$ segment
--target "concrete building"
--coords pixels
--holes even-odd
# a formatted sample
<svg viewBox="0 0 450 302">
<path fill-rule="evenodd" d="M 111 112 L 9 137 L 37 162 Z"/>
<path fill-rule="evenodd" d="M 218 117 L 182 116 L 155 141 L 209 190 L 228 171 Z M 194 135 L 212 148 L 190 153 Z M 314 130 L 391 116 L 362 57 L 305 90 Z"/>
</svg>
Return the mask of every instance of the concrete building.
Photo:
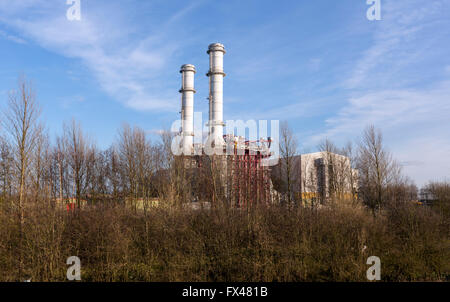
<svg viewBox="0 0 450 302">
<path fill-rule="evenodd" d="M 352 169 L 349 157 L 329 152 L 316 152 L 295 156 L 289 161 L 291 174 L 289 178 L 290 185 L 291 198 L 296 200 L 325 202 L 335 196 L 337 197 L 350 199 L 356 194 L 358 170 Z M 288 191 L 287 176 L 287 165 L 285 160 L 280 159 L 280 163 L 272 170 L 272 180 L 276 189 L 283 195 Z"/>
<path fill-rule="evenodd" d="M 426 188 L 422 188 L 419 192 L 419 202 L 422 204 L 428 205 L 432 205 L 437 199 L 434 195 L 430 190 Z"/>
</svg>

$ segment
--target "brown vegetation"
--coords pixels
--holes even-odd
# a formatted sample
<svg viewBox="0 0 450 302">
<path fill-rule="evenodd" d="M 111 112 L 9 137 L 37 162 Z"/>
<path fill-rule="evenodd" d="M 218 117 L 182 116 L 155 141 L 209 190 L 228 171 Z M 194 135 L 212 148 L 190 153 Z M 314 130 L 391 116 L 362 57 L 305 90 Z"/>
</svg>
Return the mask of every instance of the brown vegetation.
<svg viewBox="0 0 450 302">
<path fill-rule="evenodd" d="M 30 278 L 34 281 L 64 281 L 67 268 L 65 261 L 69 256 L 76 255 L 82 260 L 82 281 L 366 281 L 365 274 L 368 267 L 365 262 L 369 256 L 376 255 L 382 259 L 382 281 L 450 281 L 449 222 L 440 219 L 439 215 L 431 210 L 410 206 L 389 208 L 375 218 L 363 208 L 334 207 L 317 210 L 303 208 L 289 209 L 285 207 L 255 208 L 251 211 L 216 209 L 210 211 L 167 208 L 152 208 L 146 212 L 136 212 L 122 206 L 99 205 L 84 208 L 71 213 L 41 204 L 27 208 L 23 249 L 24 273 L 19 277 L 17 267 L 18 242 L 16 216 L 11 215 L 9 207 L 4 203 L 0 212 L 0 281 L 9 281 Z"/>
</svg>

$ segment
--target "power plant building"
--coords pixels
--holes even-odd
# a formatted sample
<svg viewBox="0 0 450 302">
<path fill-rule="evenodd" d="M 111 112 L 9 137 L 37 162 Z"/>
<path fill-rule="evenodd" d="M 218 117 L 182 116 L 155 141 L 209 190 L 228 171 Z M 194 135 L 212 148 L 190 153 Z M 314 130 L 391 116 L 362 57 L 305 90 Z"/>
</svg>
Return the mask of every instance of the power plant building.
<svg viewBox="0 0 450 302">
<path fill-rule="evenodd" d="M 258 202 L 272 202 L 272 191 L 270 175 L 270 167 L 264 164 L 264 160 L 271 156 L 270 148 L 271 138 L 262 138 L 258 140 L 250 141 L 241 136 L 236 136 L 232 134 L 224 134 L 223 103 L 223 83 L 225 75 L 223 62 L 226 51 L 224 45 L 219 43 L 214 43 L 209 45 L 207 52 L 209 56 L 209 69 L 206 75 L 209 79 L 209 110 L 207 128 L 208 126 L 208 139 L 200 146 L 194 144 L 194 95 L 196 91 L 194 87 L 194 79 L 196 72 L 195 66 L 191 64 L 183 64 L 180 71 L 182 75 L 181 102 L 181 146 L 184 156 L 193 156 L 195 168 L 201 168 L 206 165 L 216 168 L 220 171 L 221 194 L 232 204 L 238 207 L 246 206 Z M 193 158 L 187 158 L 187 162 L 192 166 Z M 201 149 L 200 156 L 195 151 Z M 204 151 L 214 150 L 213 154 Z"/>
<path fill-rule="evenodd" d="M 206 75 L 209 79 L 209 92 L 208 96 L 209 108 L 207 128 L 208 132 L 208 137 L 204 143 L 194 145 L 194 96 L 196 92 L 194 85 L 196 70 L 195 66 L 191 64 L 185 64 L 181 66 L 182 83 L 180 91 L 181 95 L 181 149 L 194 173 L 206 165 L 217 168 L 220 172 L 221 196 L 234 206 L 241 207 L 258 202 L 267 203 L 273 202 L 288 191 L 292 193 L 295 200 L 326 200 L 336 193 L 351 196 L 355 194 L 357 172 L 351 168 L 350 160 L 344 156 L 328 152 L 318 152 L 294 156 L 290 162 L 290 191 L 286 187 L 286 163 L 282 158 L 274 168 L 264 163 L 272 156 L 271 147 L 272 139 L 268 137 L 251 141 L 241 136 L 237 136 L 232 133 L 224 134 L 223 94 L 224 90 L 224 56 L 226 52 L 223 44 L 214 43 L 209 45 L 207 52 L 209 56 L 209 69 Z M 213 154 L 204 151 L 214 150 Z M 197 196 L 193 199 L 203 199 Z M 209 197 L 215 199 L 215 196 Z"/>
<path fill-rule="evenodd" d="M 345 198 L 350 199 L 355 196 L 357 188 L 358 171 L 352 168 L 350 159 L 342 155 L 325 151 L 293 156 L 287 164 L 286 160 L 280 159 L 279 163 L 273 168 L 272 177 L 275 189 L 282 193 L 291 192 L 292 198 L 298 201 L 312 202 L 316 201 L 323 202 L 327 201 L 335 195 Z M 290 183 L 290 191 L 287 187 L 287 171 L 290 171 L 289 181 Z M 287 168 L 288 163 L 291 166 Z"/>
</svg>

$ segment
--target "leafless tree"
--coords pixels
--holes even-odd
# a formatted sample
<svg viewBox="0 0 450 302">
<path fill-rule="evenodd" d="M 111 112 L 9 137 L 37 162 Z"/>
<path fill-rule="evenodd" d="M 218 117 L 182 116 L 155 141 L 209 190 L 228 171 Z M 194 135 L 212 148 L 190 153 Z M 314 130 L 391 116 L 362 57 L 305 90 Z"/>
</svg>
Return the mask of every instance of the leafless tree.
<svg viewBox="0 0 450 302">
<path fill-rule="evenodd" d="M 23 212 L 26 190 L 26 181 L 29 174 L 29 165 L 41 131 L 41 127 L 38 121 L 40 114 L 40 109 L 36 101 L 35 93 L 33 89 L 32 84 L 23 77 L 19 79 L 18 89 L 10 93 L 7 111 L 4 113 L 3 124 L 10 136 L 14 153 L 14 160 L 17 171 L 19 200 L 18 201 L 19 216 L 22 225 L 24 219 Z"/>
<path fill-rule="evenodd" d="M 3 199 L 10 199 L 13 192 L 13 183 L 14 175 L 13 164 L 14 160 L 10 145 L 7 140 L 0 136 L 0 175 L 1 191 L 1 195 Z"/>
<path fill-rule="evenodd" d="M 446 221 L 449 221 L 450 213 L 450 181 L 442 181 L 433 181 L 427 184 L 422 190 L 428 191 L 431 195 L 432 203 L 432 207 L 438 210 L 441 214 L 443 219 L 446 219 Z"/>
<path fill-rule="evenodd" d="M 306 156 L 301 156 L 301 165 L 300 170 L 301 184 L 302 202 L 304 206 L 311 205 L 309 206 L 314 207 L 314 203 L 316 199 L 316 195 L 318 186 L 317 173 L 314 160 L 310 157 Z M 310 152 L 304 152 L 305 154 Z"/>
<path fill-rule="evenodd" d="M 337 155 L 338 149 L 334 143 L 330 139 L 325 139 L 319 144 L 318 148 L 324 155 L 324 162 L 323 160 L 324 168 L 322 172 L 325 174 L 321 177 L 324 179 L 324 182 L 321 194 L 322 202 L 324 202 L 327 197 L 332 200 L 335 200 L 339 191 L 339 185 L 340 181 L 339 176 L 339 159 Z"/>
<path fill-rule="evenodd" d="M 88 143 L 86 138 L 82 130 L 80 125 L 73 119 L 69 126 L 65 125 L 64 130 L 65 139 L 67 142 L 67 158 L 71 171 L 71 177 L 73 184 L 77 205 L 80 209 L 81 205 L 81 197 L 84 191 L 82 190 L 85 188 L 86 172 L 86 159 L 88 151 Z"/>
<path fill-rule="evenodd" d="M 118 153 L 114 145 L 109 148 L 109 149 L 105 151 L 105 159 L 107 164 L 106 168 L 107 168 L 106 176 L 108 177 L 106 181 L 108 186 L 108 191 L 116 201 L 121 190 L 122 192 L 123 185 L 121 185 L 123 181 L 121 179 L 120 163 Z"/>
<path fill-rule="evenodd" d="M 381 131 L 373 126 L 369 126 L 364 130 L 362 138 L 359 144 L 357 160 L 357 166 L 359 170 L 360 190 L 359 190 L 361 197 L 368 206 L 372 209 L 374 214 L 376 209 L 381 209 L 383 202 L 386 197 L 386 192 L 387 186 L 395 181 L 400 176 L 400 167 L 394 159 L 389 151 L 388 152 L 383 144 L 383 137 Z"/>
<path fill-rule="evenodd" d="M 98 151 L 94 145 L 90 145 L 92 146 L 87 146 L 85 159 L 86 163 L 85 176 L 85 180 L 83 189 L 91 199 L 96 199 L 97 195 L 101 193 L 101 189 L 102 185 L 101 183 L 102 173 L 103 168 L 100 161 L 98 157 Z"/>
<path fill-rule="evenodd" d="M 118 151 L 121 165 L 121 169 L 127 182 L 127 195 L 131 198 L 135 199 L 137 176 L 137 166 L 135 158 L 135 144 L 133 132 L 131 128 L 128 124 L 124 124 L 121 129 L 119 133 Z"/>
<path fill-rule="evenodd" d="M 119 133 L 119 140 L 117 145 L 118 157 L 123 177 L 125 179 L 127 190 L 127 195 L 134 204 L 139 198 L 145 207 L 150 196 L 151 186 L 151 179 L 156 170 L 156 166 L 154 158 L 154 149 L 144 130 L 137 127 L 131 128 L 128 124 L 124 124 Z"/>
<path fill-rule="evenodd" d="M 291 206 L 293 199 L 294 169 L 294 165 L 295 157 L 297 154 L 298 141 L 288 123 L 286 121 L 281 123 L 280 128 L 280 166 L 282 171 L 281 174 L 285 178 L 286 182 L 286 189 L 287 203 Z"/>
<path fill-rule="evenodd" d="M 20 240 L 20 246 L 22 246 L 23 230 L 25 216 L 24 215 L 24 210 L 26 198 L 26 185 L 30 170 L 30 164 L 36 144 L 41 132 L 41 127 L 38 120 L 40 115 L 40 109 L 36 101 L 36 97 L 32 84 L 23 77 L 20 77 L 18 84 L 18 89 L 10 92 L 9 97 L 8 106 L 1 119 L 2 125 L 7 131 L 13 152 L 14 165 L 19 197 L 16 206 L 18 211 Z M 19 254 L 19 276 L 22 276 L 23 264 L 23 256 L 21 252 Z"/>
<path fill-rule="evenodd" d="M 357 202 L 357 198 L 358 176 L 358 171 L 354 168 L 356 163 L 356 155 L 354 149 L 353 144 L 350 140 L 345 146 L 342 151 L 342 154 L 348 158 L 350 163 L 345 172 L 347 180 L 348 179 L 351 196 L 352 203 L 353 203 Z"/>
<path fill-rule="evenodd" d="M 385 202 L 392 206 L 393 205 L 405 204 L 412 201 L 416 201 L 418 198 L 418 188 L 410 178 L 406 176 L 400 175 L 393 181 L 387 185 Z"/>
<path fill-rule="evenodd" d="M 39 195 L 48 196 L 50 192 L 47 191 L 48 187 L 46 178 L 49 166 L 49 150 L 50 146 L 48 134 L 41 131 L 38 136 L 36 140 L 36 144 L 34 152 L 32 158 L 31 172 L 32 178 L 32 187 L 35 201 L 38 201 Z"/>
<path fill-rule="evenodd" d="M 67 137 L 63 136 L 58 136 L 56 139 L 56 146 L 54 149 L 54 157 L 57 165 L 58 175 L 58 193 L 59 201 L 63 203 L 64 197 L 64 192 L 68 192 L 67 184 L 68 184 L 67 178 L 68 162 L 67 146 L 68 142 L 67 141 Z"/>
</svg>

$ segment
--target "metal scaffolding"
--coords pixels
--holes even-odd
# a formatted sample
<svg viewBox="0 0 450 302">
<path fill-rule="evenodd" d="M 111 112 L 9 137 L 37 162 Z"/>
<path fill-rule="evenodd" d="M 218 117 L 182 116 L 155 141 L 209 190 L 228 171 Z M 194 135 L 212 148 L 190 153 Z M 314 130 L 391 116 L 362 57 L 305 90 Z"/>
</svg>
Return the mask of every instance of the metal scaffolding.
<svg viewBox="0 0 450 302">
<path fill-rule="evenodd" d="M 258 204 L 268 204 L 271 200 L 271 186 L 270 171 L 269 167 L 263 164 L 263 159 L 268 158 L 271 153 L 260 151 L 255 151 L 250 148 L 245 148 L 240 150 L 235 146 L 233 155 L 228 156 L 228 183 L 227 185 L 229 194 L 228 195 L 231 203 L 237 207 L 246 207 Z"/>
</svg>

